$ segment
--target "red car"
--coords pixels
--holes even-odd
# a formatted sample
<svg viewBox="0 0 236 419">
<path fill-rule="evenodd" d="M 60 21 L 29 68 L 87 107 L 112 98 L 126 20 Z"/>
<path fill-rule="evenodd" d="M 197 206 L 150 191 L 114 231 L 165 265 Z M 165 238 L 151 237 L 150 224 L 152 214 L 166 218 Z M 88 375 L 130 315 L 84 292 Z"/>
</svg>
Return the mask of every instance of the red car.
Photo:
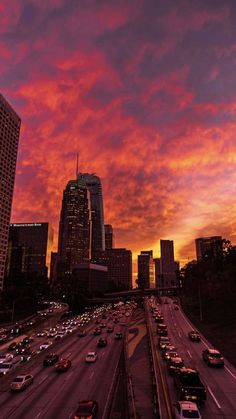
<svg viewBox="0 0 236 419">
<path fill-rule="evenodd" d="M 79 401 L 77 409 L 74 415 L 74 419 L 83 419 L 88 418 L 93 419 L 96 417 L 98 410 L 98 404 L 96 401 L 92 400 Z"/>
<path fill-rule="evenodd" d="M 64 372 L 68 370 L 71 366 L 72 364 L 70 360 L 68 359 L 61 359 L 55 366 L 55 370 L 58 372 Z"/>
</svg>

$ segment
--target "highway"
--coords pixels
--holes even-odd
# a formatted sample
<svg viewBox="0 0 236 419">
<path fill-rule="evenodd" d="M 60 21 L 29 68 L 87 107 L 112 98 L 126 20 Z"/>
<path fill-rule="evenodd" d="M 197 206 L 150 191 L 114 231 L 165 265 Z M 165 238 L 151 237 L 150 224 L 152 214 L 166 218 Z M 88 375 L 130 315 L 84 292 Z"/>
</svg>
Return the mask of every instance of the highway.
<svg viewBox="0 0 236 419">
<path fill-rule="evenodd" d="M 224 368 L 218 368 L 208 367 L 206 363 L 202 360 L 202 351 L 207 348 L 212 347 L 202 335 L 201 342 L 192 342 L 188 337 L 188 332 L 194 328 L 181 310 L 174 310 L 174 304 L 172 298 L 166 298 L 161 301 L 167 301 L 159 306 L 162 314 L 164 318 L 164 322 L 167 326 L 168 332 L 171 342 L 177 349 L 178 354 L 184 361 L 185 366 L 194 368 L 199 371 L 201 379 L 207 390 L 207 399 L 204 405 L 200 406 L 200 411 L 204 419 L 236 419 L 236 370 L 226 359 Z M 176 390 L 173 383 L 173 379 L 168 372 L 165 361 L 162 358 L 160 349 L 157 348 L 156 324 L 149 309 L 149 316 L 152 326 L 152 335 L 154 338 L 156 348 L 156 352 L 161 370 L 162 376 L 167 385 L 168 393 L 167 397 L 168 401 L 171 405 L 177 401 L 176 394 Z"/>
<path fill-rule="evenodd" d="M 78 400 L 91 399 L 98 401 L 99 407 L 98 419 L 106 419 L 108 406 L 107 403 L 111 385 L 119 359 L 122 347 L 122 340 L 118 340 L 114 338 L 115 333 L 120 331 L 124 332 L 125 327 L 122 323 L 126 324 L 130 317 L 120 315 L 118 323 L 114 325 L 112 315 L 106 320 L 101 320 L 108 325 L 112 324 L 114 327 L 114 332 L 108 333 L 107 328 L 102 328 L 102 333 L 99 337 L 93 335 L 94 328 L 98 326 L 95 322 L 95 318 L 90 317 L 90 321 L 85 326 L 76 327 L 73 332 L 68 334 L 59 341 L 55 342 L 50 348 L 39 353 L 26 364 L 19 366 L 7 376 L 0 378 L 1 389 L 0 394 L 0 401 L 1 419 L 9 418 L 22 419 L 32 418 L 36 419 L 41 418 L 45 419 L 59 418 L 63 419 L 72 418 L 77 406 Z M 46 353 L 54 352 L 58 354 L 60 358 L 69 358 L 72 362 L 72 366 L 68 371 L 60 373 L 56 372 L 54 366 L 46 367 L 42 366 Z M 34 382 L 22 392 L 14 393 L 10 393 L 10 383 L 15 376 L 23 372 L 28 372 L 34 376 Z M 95 363 L 87 364 L 84 359 L 89 351 L 96 351 L 99 357 Z M 97 347 L 97 342 L 100 337 L 106 337 L 108 341 L 108 346 L 101 348 Z M 46 338 L 35 338 L 31 348 L 38 350 L 39 346 Z M 81 328 L 86 329 L 86 336 L 82 337 L 78 337 L 78 332 Z"/>
</svg>

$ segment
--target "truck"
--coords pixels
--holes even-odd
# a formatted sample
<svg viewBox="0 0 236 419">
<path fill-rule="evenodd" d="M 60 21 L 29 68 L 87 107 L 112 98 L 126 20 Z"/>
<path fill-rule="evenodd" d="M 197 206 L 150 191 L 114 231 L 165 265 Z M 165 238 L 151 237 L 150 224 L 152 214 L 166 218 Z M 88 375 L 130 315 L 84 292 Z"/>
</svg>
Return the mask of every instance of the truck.
<svg viewBox="0 0 236 419">
<path fill-rule="evenodd" d="M 174 383 L 176 387 L 178 395 L 178 399 L 181 400 L 191 401 L 197 403 L 197 404 L 204 403 L 206 399 L 206 389 L 200 378 L 198 370 L 193 369 L 184 367 L 177 370 L 174 374 Z"/>
</svg>

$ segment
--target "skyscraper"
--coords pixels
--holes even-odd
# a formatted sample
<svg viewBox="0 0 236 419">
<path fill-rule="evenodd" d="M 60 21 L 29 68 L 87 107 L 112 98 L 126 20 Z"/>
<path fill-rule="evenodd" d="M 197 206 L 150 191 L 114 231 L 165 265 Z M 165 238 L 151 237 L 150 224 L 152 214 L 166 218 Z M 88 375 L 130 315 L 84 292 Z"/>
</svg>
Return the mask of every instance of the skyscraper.
<svg viewBox="0 0 236 419">
<path fill-rule="evenodd" d="M 141 253 L 138 257 L 138 274 L 142 276 L 145 282 L 145 288 L 154 288 L 155 286 L 155 268 L 153 258 L 153 252 L 154 251 L 151 250 L 147 251 L 141 251 Z"/>
<path fill-rule="evenodd" d="M 3 288 L 3 283 L 7 250 L 8 236 L 11 212 L 15 176 L 16 164 L 21 121 L 19 117 L 0 93 L 0 293 Z"/>
<path fill-rule="evenodd" d="M 102 187 L 101 182 L 99 177 L 94 174 L 82 173 L 78 173 L 78 181 L 84 181 L 90 193 L 91 211 L 92 222 L 91 249 L 91 259 L 96 261 L 96 252 L 105 250 L 105 240 L 104 219 L 103 202 Z"/>
<path fill-rule="evenodd" d="M 108 267 L 108 289 L 128 289 L 132 288 L 132 255 L 131 251 L 124 248 L 114 248 L 112 249 L 106 249 L 105 251 L 101 251 L 98 255 L 98 260 L 99 264 L 103 265 Z"/>
<path fill-rule="evenodd" d="M 105 224 L 105 249 L 112 249 L 114 246 L 114 241 L 113 230 L 112 225 L 108 224 Z"/>
<path fill-rule="evenodd" d="M 208 256 L 213 257 L 214 257 L 221 252 L 222 252 L 223 247 L 222 242 L 222 237 L 220 236 L 209 236 L 211 237 L 207 237 L 197 238 L 195 241 L 196 247 L 196 251 L 197 261 L 201 260 L 204 256 L 208 254 Z"/>
<path fill-rule="evenodd" d="M 63 193 L 63 196 L 59 228 L 58 253 L 58 270 L 62 273 L 70 273 L 81 263 L 90 260 L 91 254 L 91 221 L 90 198 L 90 194 L 87 188 L 84 180 L 81 178 L 79 179 L 69 181 Z"/>
<path fill-rule="evenodd" d="M 19 283 L 17 284 L 29 283 L 38 278 L 45 279 L 47 278 L 47 267 L 49 267 L 50 254 L 53 242 L 53 230 L 50 228 L 48 223 L 15 223 L 10 225 L 8 245 L 8 254 L 6 268 L 6 274 L 9 281 L 13 284 Z"/>
<path fill-rule="evenodd" d="M 174 258 L 174 245 L 173 240 L 160 240 L 161 258 L 160 264 L 161 278 L 162 282 L 161 285 L 165 287 L 176 285 L 175 263 Z"/>
</svg>

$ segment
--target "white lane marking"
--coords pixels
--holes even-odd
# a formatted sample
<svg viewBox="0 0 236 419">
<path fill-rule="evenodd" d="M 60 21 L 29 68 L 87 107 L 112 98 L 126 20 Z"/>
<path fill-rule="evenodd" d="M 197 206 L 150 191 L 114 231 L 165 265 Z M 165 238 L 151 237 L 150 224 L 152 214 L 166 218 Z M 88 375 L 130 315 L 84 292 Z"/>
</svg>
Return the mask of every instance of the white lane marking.
<svg viewBox="0 0 236 419">
<path fill-rule="evenodd" d="M 179 337 L 181 338 L 182 336 L 180 332 L 178 332 Z"/>
<path fill-rule="evenodd" d="M 41 415 L 42 411 L 40 411 L 35 418 L 36 419 Z"/>
<path fill-rule="evenodd" d="M 192 357 L 192 356 L 189 350 L 187 350 L 187 351 L 189 355 L 191 359 Z"/>
<path fill-rule="evenodd" d="M 90 374 L 89 379 L 92 379 L 94 375 L 94 371 Z"/>
<path fill-rule="evenodd" d="M 175 328 L 177 325 L 175 322 L 174 324 Z"/>
<path fill-rule="evenodd" d="M 231 375 L 235 380 L 236 378 L 236 377 L 226 365 L 225 368 Z"/>
<path fill-rule="evenodd" d="M 71 354 L 71 352 L 70 352 L 64 356 L 66 357 L 66 358 L 70 356 Z"/>
<path fill-rule="evenodd" d="M 71 373 L 67 375 L 65 379 L 65 381 L 69 381 L 68 380 L 71 376 L 73 374 L 73 370 L 72 372 L 69 372 Z"/>
<path fill-rule="evenodd" d="M 216 404 L 219 409 L 221 409 L 221 407 L 213 393 L 209 386 L 207 386 L 207 388 L 212 397 Z"/>
</svg>

